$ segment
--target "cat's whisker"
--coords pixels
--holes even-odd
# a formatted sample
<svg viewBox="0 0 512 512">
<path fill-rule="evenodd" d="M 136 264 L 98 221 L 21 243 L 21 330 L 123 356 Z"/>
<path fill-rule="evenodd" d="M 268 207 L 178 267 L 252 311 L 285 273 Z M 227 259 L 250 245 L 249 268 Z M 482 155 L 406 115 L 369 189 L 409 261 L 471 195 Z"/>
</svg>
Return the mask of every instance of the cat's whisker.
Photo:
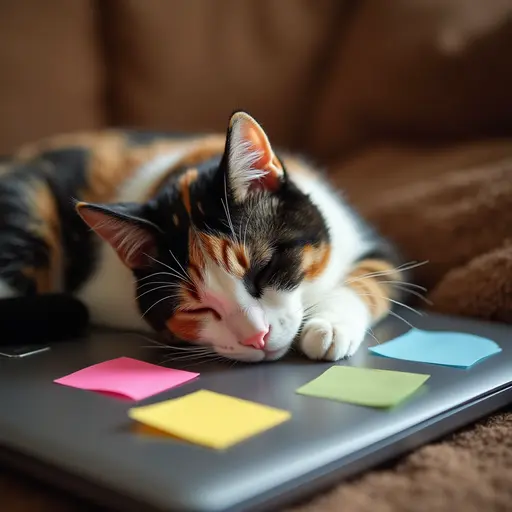
<svg viewBox="0 0 512 512">
<path fill-rule="evenodd" d="M 350 279 L 345 281 L 345 284 L 349 284 L 373 277 L 377 277 L 389 275 L 407 271 L 418 267 L 429 262 L 425 261 L 423 262 L 415 262 L 404 264 L 389 270 L 368 273 L 363 275 L 356 278 Z"/>
<path fill-rule="evenodd" d="M 173 348 L 168 348 L 166 361 L 178 361 L 211 355 L 212 355 L 213 351 L 198 351 L 182 352 L 174 353 Z"/>
<path fill-rule="evenodd" d="M 243 245 L 246 246 L 247 232 L 249 224 L 253 214 L 255 211 L 257 207 L 257 204 L 254 204 L 252 208 L 246 223 L 245 224 L 243 241 Z"/>
<path fill-rule="evenodd" d="M 192 345 L 187 346 L 173 345 L 166 345 L 168 348 L 173 350 L 180 351 L 184 351 L 188 352 L 198 350 L 196 351 L 201 351 L 210 348 L 206 346 L 200 346 L 190 344 Z"/>
<path fill-rule="evenodd" d="M 196 363 L 191 363 L 187 366 L 197 365 L 206 363 L 219 362 L 230 361 L 232 360 L 224 357 L 225 356 L 217 355 L 219 356 L 213 358 L 209 360 L 208 359 L 202 360 Z"/>
<path fill-rule="evenodd" d="M 172 277 L 176 277 L 176 275 L 172 273 L 166 272 L 161 272 L 163 271 L 159 272 L 156 272 L 151 274 L 147 276 L 145 276 L 139 279 L 135 279 L 134 281 L 135 283 L 137 282 L 144 281 L 151 278 L 155 276 L 162 275 L 170 276 Z"/>
<path fill-rule="evenodd" d="M 171 300 L 175 297 L 170 296 L 166 296 L 160 299 L 152 305 L 143 313 L 142 317 L 146 316 L 149 311 L 154 307 L 165 300 Z"/>
<path fill-rule="evenodd" d="M 244 221 L 245 215 L 244 215 L 238 224 L 238 239 L 241 244 L 242 241 L 242 228 Z"/>
<path fill-rule="evenodd" d="M 170 276 L 174 277 L 174 278 L 184 282 L 189 281 L 186 279 L 177 271 L 166 265 L 172 272 L 166 272 L 165 274 Z M 155 259 L 150 256 L 148 256 L 156 262 L 160 264 L 162 264 L 162 263 Z M 150 276 L 146 276 L 146 278 L 148 277 Z"/>
<path fill-rule="evenodd" d="M 152 285 L 159 284 L 168 284 L 168 285 L 177 287 L 181 286 L 181 284 L 169 281 L 150 281 L 139 285 L 139 288 L 141 288 Z"/>
<path fill-rule="evenodd" d="M 395 288 L 404 292 L 409 293 L 419 298 L 425 302 L 426 304 L 431 305 L 434 303 L 425 297 L 425 296 L 418 292 L 399 285 L 391 285 Z"/>
<path fill-rule="evenodd" d="M 228 196 L 227 191 L 227 179 L 225 174 L 224 176 L 224 190 L 225 202 L 224 202 L 221 197 L 221 201 L 223 205 L 229 225 L 230 228 L 234 239 L 237 240 L 234 228 L 229 210 Z"/>
<path fill-rule="evenodd" d="M 197 353 L 185 354 L 181 354 L 177 356 L 168 356 L 166 360 L 167 361 L 179 362 L 183 361 L 192 360 L 198 360 L 207 357 L 211 357 L 215 354 L 211 352 L 207 353 Z"/>
<path fill-rule="evenodd" d="M 182 276 L 185 280 L 191 282 L 190 279 L 190 277 L 186 270 L 183 267 L 172 251 L 169 249 L 168 251 L 181 269 L 183 273 Z"/>
<path fill-rule="evenodd" d="M 412 283 L 405 281 L 382 280 L 381 280 L 379 280 L 380 283 L 393 284 L 397 284 L 405 287 L 409 287 L 426 292 L 427 292 L 427 288 L 414 283 Z"/>
<path fill-rule="evenodd" d="M 165 263 L 150 255 L 147 255 L 148 257 L 154 261 L 154 262 L 163 266 L 170 270 L 173 274 L 173 276 L 177 278 L 186 281 L 190 279 L 186 276 L 186 272 L 185 274 L 181 274 L 178 269 L 176 269 Z M 169 250 L 169 252 L 184 272 L 183 268 L 172 252 L 172 251 Z"/>
<path fill-rule="evenodd" d="M 146 286 L 162 284 L 160 285 L 166 285 L 165 287 L 166 287 L 171 290 L 174 290 L 179 292 L 181 289 L 185 289 L 192 292 L 194 291 L 187 284 L 181 283 L 174 283 L 158 281 L 152 281 L 148 282 L 141 285 L 137 288 L 142 288 Z M 154 289 L 164 288 L 164 287 L 165 286 L 161 286 Z M 143 295 L 144 293 L 140 295 L 139 296 L 139 297 Z"/>
<path fill-rule="evenodd" d="M 376 298 L 380 298 L 386 300 L 395 304 L 403 307 L 420 316 L 423 316 L 423 314 L 410 306 L 389 297 L 382 296 L 368 293 L 358 293 L 359 296 L 372 296 Z"/>
<path fill-rule="evenodd" d="M 391 310 L 387 313 L 390 315 L 400 320 L 410 327 L 413 328 L 415 327 L 408 321 L 402 317 L 402 316 L 395 312 Z"/>
<path fill-rule="evenodd" d="M 166 289 L 173 288 L 172 285 L 166 284 L 164 285 L 158 286 L 149 290 L 147 290 L 142 293 L 136 297 L 136 300 L 140 299 L 143 296 L 149 293 L 151 293 L 157 291 L 161 289 Z M 177 296 L 173 297 L 176 298 L 176 297 Z"/>
<path fill-rule="evenodd" d="M 201 351 L 180 352 L 176 354 L 175 355 L 176 358 L 185 358 L 198 356 L 209 355 L 213 354 L 216 352 L 213 350 L 203 350 Z"/>
<path fill-rule="evenodd" d="M 209 353 L 201 354 L 189 354 L 188 356 L 184 355 L 177 357 L 170 356 L 160 362 L 159 364 L 162 364 L 170 362 L 176 363 L 189 362 L 193 363 L 202 361 L 206 361 L 214 359 L 218 357 L 214 351 Z"/>
<path fill-rule="evenodd" d="M 162 261 L 148 254 L 147 256 L 151 259 L 156 263 L 163 266 L 171 271 L 172 276 L 178 278 L 176 279 L 186 280 L 186 276 L 182 275 L 179 270 L 168 265 Z M 173 255 L 170 250 L 169 252 L 173 257 Z"/>
<path fill-rule="evenodd" d="M 375 340 L 377 344 L 380 344 L 380 342 L 375 335 L 372 329 L 370 328 L 368 328 L 366 332 Z"/>
<path fill-rule="evenodd" d="M 145 340 L 155 345 L 161 346 L 162 348 L 166 348 L 169 346 L 160 341 L 153 338 L 151 338 L 138 332 L 129 332 L 125 334 L 136 336 Z"/>
</svg>

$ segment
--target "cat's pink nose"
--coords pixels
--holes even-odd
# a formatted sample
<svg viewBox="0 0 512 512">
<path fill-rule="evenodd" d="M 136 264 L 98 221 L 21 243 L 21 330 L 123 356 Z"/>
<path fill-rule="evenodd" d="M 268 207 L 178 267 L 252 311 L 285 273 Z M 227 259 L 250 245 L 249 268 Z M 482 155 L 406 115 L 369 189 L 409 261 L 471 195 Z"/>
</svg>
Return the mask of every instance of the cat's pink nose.
<svg viewBox="0 0 512 512">
<path fill-rule="evenodd" d="M 246 339 L 241 342 L 241 345 L 261 350 L 264 349 L 266 341 L 265 337 L 269 330 L 265 331 L 261 331 Z"/>
</svg>

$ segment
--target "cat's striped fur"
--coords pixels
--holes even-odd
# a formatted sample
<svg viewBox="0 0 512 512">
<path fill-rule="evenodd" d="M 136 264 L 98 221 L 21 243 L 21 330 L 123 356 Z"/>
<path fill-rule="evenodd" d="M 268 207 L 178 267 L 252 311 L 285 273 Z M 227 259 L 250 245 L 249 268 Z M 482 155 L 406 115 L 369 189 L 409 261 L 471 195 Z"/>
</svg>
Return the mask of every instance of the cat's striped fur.
<svg viewBox="0 0 512 512">
<path fill-rule="evenodd" d="M 0 297 L 61 292 L 73 293 L 87 305 L 96 324 L 125 329 L 148 330 L 171 334 L 181 340 L 208 345 L 225 357 L 249 361 L 281 358 L 295 339 L 309 358 L 334 360 L 354 354 L 368 329 L 388 314 L 395 300 L 401 300 L 399 283 L 406 279 L 396 252 L 350 207 L 309 163 L 291 154 L 274 152 L 261 126 L 244 111 L 232 115 L 226 135 L 177 136 L 133 131 L 120 131 L 58 136 L 25 146 L 0 166 Z"/>
</svg>

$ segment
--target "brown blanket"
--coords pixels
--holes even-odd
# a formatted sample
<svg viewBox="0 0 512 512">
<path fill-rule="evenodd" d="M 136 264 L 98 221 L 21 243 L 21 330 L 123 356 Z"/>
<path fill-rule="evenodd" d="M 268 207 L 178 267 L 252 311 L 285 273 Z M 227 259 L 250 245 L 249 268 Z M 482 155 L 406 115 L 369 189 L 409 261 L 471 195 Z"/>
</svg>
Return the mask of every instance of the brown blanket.
<svg viewBox="0 0 512 512">
<path fill-rule="evenodd" d="M 418 280 L 429 289 L 428 296 L 437 311 L 508 322 L 512 316 L 512 140 L 479 142 L 449 149 L 421 149 L 379 148 L 332 168 L 332 173 L 336 181 L 346 189 L 350 200 L 400 246 L 410 260 L 430 262 L 418 268 Z M 455 511 L 496 512 L 512 511 L 512 410 L 502 412 L 439 443 L 424 447 L 388 468 L 374 471 L 347 483 L 301 507 L 295 508 L 295 512 L 317 511 L 372 512 L 451 512 Z M 77 503 L 20 478 L 0 473 L 0 493 L 3 509 L 13 512 L 24 511 L 53 512 L 78 510 Z"/>
<path fill-rule="evenodd" d="M 333 178 L 347 191 L 348 199 L 397 244 L 410 261 L 428 262 L 416 269 L 416 279 L 428 289 L 428 297 L 433 303 L 431 307 L 436 311 L 504 322 L 512 321 L 512 140 L 495 140 L 469 144 L 454 148 L 421 149 L 382 148 L 367 152 L 333 169 Z"/>
</svg>

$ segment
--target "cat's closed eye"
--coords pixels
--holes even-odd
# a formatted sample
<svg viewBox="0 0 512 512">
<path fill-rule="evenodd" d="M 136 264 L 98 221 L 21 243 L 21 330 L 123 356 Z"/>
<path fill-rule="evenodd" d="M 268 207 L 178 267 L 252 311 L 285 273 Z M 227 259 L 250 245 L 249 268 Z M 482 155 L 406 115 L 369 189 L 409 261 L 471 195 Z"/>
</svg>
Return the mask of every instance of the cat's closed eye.
<svg viewBox="0 0 512 512">
<path fill-rule="evenodd" d="M 207 307 L 200 307 L 202 308 L 187 309 L 182 312 L 186 314 L 197 315 L 208 314 L 212 314 L 216 320 L 220 320 L 221 318 L 220 314 L 215 310 L 211 308 Z"/>
<path fill-rule="evenodd" d="M 270 260 L 260 269 L 254 278 L 253 283 L 256 290 L 260 295 L 263 290 L 268 284 L 271 279 L 274 275 L 278 268 L 279 260 L 279 255 L 276 251 L 272 256 Z"/>
</svg>

